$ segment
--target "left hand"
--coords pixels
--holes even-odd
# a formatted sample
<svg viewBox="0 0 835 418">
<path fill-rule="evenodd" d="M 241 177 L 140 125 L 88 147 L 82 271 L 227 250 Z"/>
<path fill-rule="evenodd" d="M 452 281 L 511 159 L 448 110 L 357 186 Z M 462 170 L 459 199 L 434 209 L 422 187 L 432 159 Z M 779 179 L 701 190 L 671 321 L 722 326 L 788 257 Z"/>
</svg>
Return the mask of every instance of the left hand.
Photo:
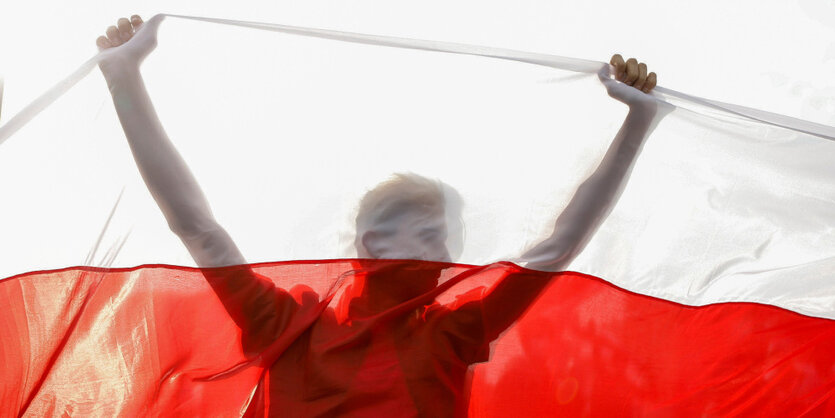
<svg viewBox="0 0 835 418">
<path fill-rule="evenodd" d="M 648 73 L 647 66 L 645 63 L 640 63 L 634 58 L 629 58 L 626 62 L 620 54 L 616 54 L 611 57 L 610 63 L 615 69 L 615 79 L 635 88 L 645 93 L 649 93 L 657 84 L 657 75 L 653 72 Z"/>
<path fill-rule="evenodd" d="M 604 66 L 598 74 L 601 81 L 607 89 L 610 96 L 630 106 L 641 105 L 649 105 L 653 104 L 657 101 L 650 93 L 657 83 L 657 75 L 653 72 L 647 72 L 647 68 L 646 64 L 638 62 L 635 58 L 631 58 L 625 61 L 620 54 L 616 54 L 611 57 L 610 63 L 612 67 Z M 615 79 L 610 78 L 610 68 L 614 68 L 614 73 Z"/>
</svg>

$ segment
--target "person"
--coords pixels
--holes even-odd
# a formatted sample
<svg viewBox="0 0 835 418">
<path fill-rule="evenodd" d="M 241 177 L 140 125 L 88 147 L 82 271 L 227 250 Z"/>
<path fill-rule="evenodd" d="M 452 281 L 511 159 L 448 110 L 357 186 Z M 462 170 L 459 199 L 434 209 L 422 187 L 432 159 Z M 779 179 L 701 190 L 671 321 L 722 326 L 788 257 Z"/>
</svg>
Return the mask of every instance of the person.
<svg viewBox="0 0 835 418">
<path fill-rule="evenodd" d="M 650 94 L 658 80 L 643 63 L 616 54 L 611 59 L 615 80 L 603 69 L 599 75 L 610 96 L 628 105 L 629 113 L 598 168 L 580 186 L 555 223 L 554 233 L 524 254 L 525 268 L 506 265 L 491 287 L 447 306 L 435 302 L 442 275 L 445 286 L 469 274 L 489 274 L 489 266 L 451 278 L 444 276 L 451 258 L 446 244 L 449 240 L 449 186 L 415 175 L 401 174 L 369 191 L 361 202 L 356 222 L 357 265 L 346 297 L 331 309 L 326 298 L 303 286 L 284 290 L 269 279 L 254 273 L 228 233 L 214 218 L 204 194 L 159 122 L 139 70 L 141 62 L 156 47 L 156 30 L 162 18 L 157 15 L 146 23 L 137 15 L 121 19 L 96 41 L 102 55 L 100 66 L 139 171 L 172 230 L 181 239 L 228 312 L 242 330 L 241 345 L 246 354 L 263 362 L 265 371 L 248 407 L 248 414 L 293 416 L 453 416 L 466 414 L 468 371 L 471 365 L 489 360 L 491 343 L 520 317 L 548 285 L 548 277 L 526 269 L 560 271 L 580 252 L 616 202 L 643 143 L 666 110 Z"/>
</svg>

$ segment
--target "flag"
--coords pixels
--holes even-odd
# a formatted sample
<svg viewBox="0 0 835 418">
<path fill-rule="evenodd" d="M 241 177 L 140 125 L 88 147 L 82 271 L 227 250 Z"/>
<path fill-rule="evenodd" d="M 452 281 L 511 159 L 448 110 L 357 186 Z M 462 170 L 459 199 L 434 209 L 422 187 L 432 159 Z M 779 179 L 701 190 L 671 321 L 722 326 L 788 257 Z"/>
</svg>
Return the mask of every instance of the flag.
<svg viewBox="0 0 835 418">
<path fill-rule="evenodd" d="M 527 268 L 524 253 L 551 235 L 556 220 L 604 157 L 629 109 L 609 96 L 597 74 L 603 63 L 514 51 L 243 22 L 169 18 L 161 26 L 159 46 L 141 69 L 161 121 L 202 187 L 216 219 L 246 258 L 246 265 L 199 268 L 151 197 L 134 163 L 100 77 L 84 77 L 96 59 L 0 127 L 0 164 L 3 192 L 2 312 L 2 415 L 262 415 L 549 416 L 559 412 L 577 415 L 832 415 L 835 377 L 829 350 L 835 337 L 833 299 L 835 185 L 833 128 L 658 88 L 653 99 L 672 107 L 647 138 L 622 193 L 574 260 L 563 269 Z M 398 171 L 443 180 L 449 260 L 368 259 L 355 233 L 364 195 Z M 226 48 L 219 52 L 197 47 L 208 38 L 253 48 Z"/>
</svg>

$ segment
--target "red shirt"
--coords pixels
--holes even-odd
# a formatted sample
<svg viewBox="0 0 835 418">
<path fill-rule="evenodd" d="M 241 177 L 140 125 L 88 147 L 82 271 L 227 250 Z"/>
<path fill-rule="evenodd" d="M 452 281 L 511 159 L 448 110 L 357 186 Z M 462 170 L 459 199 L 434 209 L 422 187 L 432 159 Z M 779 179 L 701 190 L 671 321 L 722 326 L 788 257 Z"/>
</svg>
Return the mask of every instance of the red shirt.
<svg viewBox="0 0 835 418">
<path fill-rule="evenodd" d="M 257 275 L 245 267 L 206 276 L 242 330 L 244 351 L 262 356 L 266 369 L 246 414 L 253 416 L 310 417 L 328 416 L 397 417 L 420 416 L 440 417 L 465 415 L 468 401 L 467 377 L 470 365 L 488 360 L 490 343 L 524 311 L 548 281 L 502 278 L 503 285 L 474 289 L 445 306 L 435 302 L 432 294 L 445 290 L 439 288 L 423 297 L 417 297 L 381 312 L 363 315 L 356 305 L 360 299 L 352 299 L 346 292 L 336 304 L 336 310 L 306 286 L 297 286 L 288 291 L 276 287 L 270 279 Z M 408 262 L 439 270 L 440 263 Z M 400 276 L 397 270 L 386 274 Z M 393 282 L 404 277 L 392 277 Z"/>
</svg>

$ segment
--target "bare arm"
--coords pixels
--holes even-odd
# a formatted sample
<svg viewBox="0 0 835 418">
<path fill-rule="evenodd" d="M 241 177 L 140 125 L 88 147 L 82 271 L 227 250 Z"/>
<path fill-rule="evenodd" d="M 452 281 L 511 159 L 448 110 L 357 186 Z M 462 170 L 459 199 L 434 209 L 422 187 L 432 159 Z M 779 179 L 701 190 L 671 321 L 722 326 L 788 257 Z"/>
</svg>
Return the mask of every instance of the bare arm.
<svg viewBox="0 0 835 418">
<path fill-rule="evenodd" d="M 656 85 L 656 77 L 654 73 L 647 74 L 646 66 L 632 59 L 625 62 L 620 55 L 614 55 L 611 61 L 618 82 L 609 78 L 607 72 L 601 72 L 600 77 L 610 96 L 629 105 L 629 113 L 596 171 L 580 185 L 566 208 L 558 217 L 552 235 L 523 255 L 523 259 L 529 268 L 554 271 L 563 270 L 582 250 L 616 203 L 626 183 L 635 161 L 645 140 L 657 124 L 669 110 L 664 104 L 658 102 L 648 94 Z"/>
<path fill-rule="evenodd" d="M 579 253 L 615 204 L 644 141 L 667 109 L 660 109 L 653 98 L 647 94 L 655 85 L 655 74 L 647 75 L 645 66 L 639 66 L 637 61 L 630 60 L 629 69 L 620 56 L 616 55 L 612 60 L 619 82 L 608 78 L 608 73 L 601 75 L 601 79 L 611 96 L 629 105 L 630 109 L 625 121 L 596 171 L 580 186 L 564 211 L 558 218 L 552 235 L 523 256 L 529 268 L 540 270 L 559 271 Z M 489 289 L 480 302 L 472 302 L 458 310 L 453 318 L 459 321 L 462 335 L 467 335 L 466 328 L 481 324 L 483 335 L 475 337 L 475 341 L 489 343 L 520 318 L 547 287 L 553 275 L 521 270 L 511 271 Z M 485 361 L 484 351 L 475 350 L 474 361 Z"/>
<path fill-rule="evenodd" d="M 156 32 L 162 16 L 158 16 L 145 23 L 136 15 L 129 20 L 123 18 L 118 21 L 118 25 L 108 28 L 107 35 L 97 38 L 97 45 L 102 51 L 101 69 L 107 81 L 117 113 L 139 170 L 151 194 L 162 211 L 172 231 L 178 235 L 200 268 L 242 264 L 246 261 L 226 231 L 216 222 L 205 196 L 187 165 L 168 137 L 160 122 L 146 89 L 139 70 L 141 62 L 156 47 Z"/>
</svg>

